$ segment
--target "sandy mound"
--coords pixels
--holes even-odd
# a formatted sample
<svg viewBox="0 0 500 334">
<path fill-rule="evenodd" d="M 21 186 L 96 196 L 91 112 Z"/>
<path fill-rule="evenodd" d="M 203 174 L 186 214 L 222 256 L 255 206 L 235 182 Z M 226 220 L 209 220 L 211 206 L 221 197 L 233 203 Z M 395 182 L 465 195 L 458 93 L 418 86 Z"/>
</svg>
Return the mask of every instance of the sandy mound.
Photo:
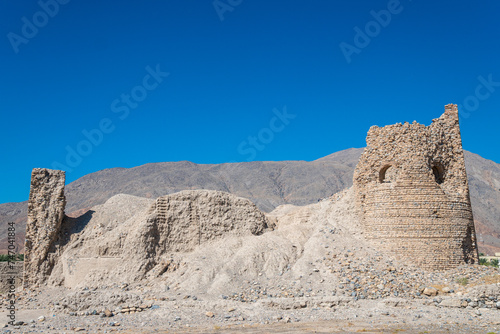
<svg viewBox="0 0 500 334">
<path fill-rule="evenodd" d="M 419 281 L 405 273 L 395 273 L 400 267 L 394 259 L 381 254 L 365 242 L 360 227 L 352 190 L 346 190 L 312 205 L 301 207 L 286 205 L 277 208 L 266 216 L 249 201 L 226 193 L 202 190 L 198 191 L 186 191 L 159 198 L 155 201 L 119 194 L 93 210 L 92 216 L 79 233 L 75 233 L 64 249 L 51 278 L 51 284 L 63 284 L 67 287 L 99 287 L 127 283 L 147 284 L 155 291 L 182 291 L 195 295 L 219 296 L 225 294 L 234 299 L 256 300 L 264 296 L 310 297 L 327 290 L 329 295 L 345 295 L 351 297 L 370 298 L 415 293 Z M 408 278 L 408 284 L 400 284 L 395 278 Z"/>
<path fill-rule="evenodd" d="M 309 206 L 297 207 L 288 205 L 279 207 L 267 215 L 260 212 L 250 201 L 225 193 L 213 191 L 186 191 L 159 198 L 155 201 L 124 195 L 115 196 L 103 205 L 95 207 L 85 226 L 78 225 L 81 231 L 73 234 L 64 248 L 50 280 L 53 285 L 63 284 L 67 287 L 112 288 L 125 284 L 146 289 L 153 295 L 162 294 L 174 296 L 180 293 L 213 299 L 222 297 L 239 301 L 257 301 L 264 297 L 311 298 L 318 296 L 332 296 L 359 299 L 375 299 L 387 297 L 418 297 L 430 274 L 406 262 L 401 262 L 371 246 L 364 238 L 355 202 L 354 191 L 349 189 Z"/>
<path fill-rule="evenodd" d="M 63 284 L 67 287 L 86 286 L 96 286 L 118 282 L 133 282 L 149 277 L 155 277 L 173 269 L 176 265 L 171 259 L 173 255 L 181 252 L 188 252 L 209 241 L 231 236 L 249 236 L 258 235 L 274 226 L 249 200 L 226 193 L 215 191 L 200 190 L 198 191 L 184 191 L 159 198 L 155 201 L 128 195 L 117 195 L 108 200 L 105 204 L 98 206 L 80 218 L 70 220 L 63 233 L 67 238 L 62 247 L 60 256 L 49 279 L 49 283 L 55 285 Z"/>
</svg>

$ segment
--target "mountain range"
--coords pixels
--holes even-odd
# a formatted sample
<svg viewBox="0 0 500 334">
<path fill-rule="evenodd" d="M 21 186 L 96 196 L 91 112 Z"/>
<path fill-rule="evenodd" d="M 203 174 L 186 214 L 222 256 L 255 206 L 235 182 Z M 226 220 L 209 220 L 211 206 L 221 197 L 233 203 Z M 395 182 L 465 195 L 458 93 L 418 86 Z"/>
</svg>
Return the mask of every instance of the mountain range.
<svg viewBox="0 0 500 334">
<path fill-rule="evenodd" d="M 197 164 L 187 161 L 152 163 L 132 168 L 110 168 L 86 175 L 67 185 L 65 191 L 67 201 L 66 212 L 68 216 L 77 217 L 96 205 L 101 204 L 114 195 L 122 193 L 149 198 L 153 198 L 189 189 L 204 189 L 225 191 L 252 200 L 261 210 L 268 212 L 283 204 L 306 205 L 330 196 L 343 189 L 351 186 L 353 173 L 363 148 L 352 148 L 337 152 L 314 161 L 278 161 L 211 164 Z M 479 250 L 487 255 L 500 251 L 500 165 L 468 151 L 464 151 Z M 27 201 L 21 202 L 0 204 L 0 252 L 5 253 L 7 248 L 7 224 L 14 221 L 17 225 L 16 242 L 18 246 L 18 251 L 22 252 L 27 213 Z"/>
</svg>

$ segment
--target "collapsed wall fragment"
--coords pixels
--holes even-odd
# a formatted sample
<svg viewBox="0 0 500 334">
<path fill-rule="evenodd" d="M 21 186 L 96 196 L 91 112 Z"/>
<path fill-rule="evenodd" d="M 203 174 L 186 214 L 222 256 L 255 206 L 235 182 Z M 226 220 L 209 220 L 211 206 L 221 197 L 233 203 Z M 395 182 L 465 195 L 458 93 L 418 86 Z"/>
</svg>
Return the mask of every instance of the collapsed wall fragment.
<svg viewBox="0 0 500 334">
<path fill-rule="evenodd" d="M 36 168 L 32 170 L 30 192 L 28 204 L 28 219 L 26 227 L 26 234 L 24 263 L 23 286 L 27 287 L 45 282 L 47 277 L 51 272 L 57 256 L 53 253 L 49 254 L 53 249 L 59 233 L 64 216 L 64 212 L 66 201 L 64 193 L 65 179 L 65 171 Z"/>
</svg>

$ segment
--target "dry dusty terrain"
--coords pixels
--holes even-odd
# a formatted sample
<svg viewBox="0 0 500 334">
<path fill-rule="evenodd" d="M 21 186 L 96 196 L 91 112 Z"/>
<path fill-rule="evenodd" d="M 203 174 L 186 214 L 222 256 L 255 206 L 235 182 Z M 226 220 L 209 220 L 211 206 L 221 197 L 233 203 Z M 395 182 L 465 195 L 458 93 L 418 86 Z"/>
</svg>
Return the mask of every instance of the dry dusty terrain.
<svg viewBox="0 0 500 334">
<path fill-rule="evenodd" d="M 62 271 L 54 270 L 49 285 L 17 293 L 16 326 L 9 325 L 2 331 L 42 333 L 70 333 L 80 331 L 86 333 L 158 333 L 177 332 L 200 333 L 273 333 L 330 332 L 487 333 L 500 331 L 500 274 L 498 269 L 482 266 L 459 267 L 445 272 L 429 273 L 376 250 L 364 239 L 351 190 L 346 190 L 317 203 L 302 207 L 284 204 L 266 216 L 275 226 L 258 235 L 236 232 L 200 244 L 192 249 L 157 254 L 166 264 L 161 271 L 150 270 L 138 280 L 138 264 L 142 257 L 129 256 L 134 249 L 127 250 L 120 266 L 108 269 L 104 267 L 88 268 L 87 272 L 79 272 L 79 280 L 68 280 L 69 276 Z M 76 257 L 91 245 L 98 246 L 115 235 L 134 234 L 147 216 L 150 200 L 127 195 L 119 195 L 92 209 L 93 215 L 65 247 Z M 2 318 L 7 322 L 7 296 L 3 295 Z"/>
</svg>

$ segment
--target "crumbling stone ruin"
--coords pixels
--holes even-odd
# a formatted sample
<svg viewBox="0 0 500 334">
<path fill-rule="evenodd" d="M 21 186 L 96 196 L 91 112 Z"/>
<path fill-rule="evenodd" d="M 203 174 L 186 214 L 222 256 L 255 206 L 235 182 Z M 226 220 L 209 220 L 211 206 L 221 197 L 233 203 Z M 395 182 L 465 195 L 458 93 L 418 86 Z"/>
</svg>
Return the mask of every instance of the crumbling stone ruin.
<svg viewBox="0 0 500 334">
<path fill-rule="evenodd" d="M 259 235 L 272 226 L 264 214 L 250 201 L 224 192 L 204 190 L 196 191 L 182 191 L 178 193 L 157 198 L 148 211 L 147 223 L 141 232 L 151 237 L 146 243 L 151 253 L 163 253 L 171 251 L 191 251 L 198 245 L 230 233 Z"/>
<path fill-rule="evenodd" d="M 460 132 L 457 105 L 447 104 L 443 115 L 427 126 L 415 122 L 402 124 L 389 125 L 384 127 L 372 126 L 367 135 L 367 145 L 360 159 L 354 174 L 353 181 L 357 196 L 357 200 L 362 209 L 362 217 L 365 235 L 373 244 L 427 269 L 442 270 L 455 267 L 461 264 L 478 262 L 476 239 Z"/>
<path fill-rule="evenodd" d="M 36 168 L 32 170 L 30 193 L 28 204 L 28 219 L 26 229 L 23 283 L 25 287 L 44 282 L 51 271 L 54 264 L 54 254 L 49 255 L 49 251 L 51 251 L 58 236 L 59 232 L 64 216 L 64 212 L 66 201 L 64 193 L 65 179 L 65 171 Z"/>
<path fill-rule="evenodd" d="M 135 282 L 145 279 L 153 280 L 175 272 L 183 279 L 187 279 L 186 255 L 204 249 L 212 249 L 211 253 L 198 259 L 191 258 L 193 282 L 208 284 L 217 276 L 216 286 L 221 286 L 243 272 L 256 274 L 283 272 L 293 267 L 301 273 L 316 256 L 326 259 L 314 246 L 316 241 L 307 241 L 315 226 L 341 220 L 358 231 L 357 223 L 361 220 L 365 237 L 379 250 L 384 250 L 428 270 L 441 270 L 479 262 L 456 105 L 446 105 L 444 114 L 427 127 L 415 122 L 381 127 L 373 126 L 368 132 L 367 145 L 354 173 L 354 189 L 348 191 L 343 206 L 332 209 L 336 204 L 330 199 L 308 207 L 296 209 L 292 206 L 282 206 L 273 214 L 264 214 L 249 200 L 223 192 L 207 190 L 187 190 L 161 197 L 155 200 L 123 194 L 116 195 L 77 218 L 65 217 L 64 172 L 45 169 L 34 169 L 32 175 L 25 248 L 24 287 L 44 284 L 71 287 L 100 285 L 115 282 Z M 231 267 L 239 267 L 238 271 L 219 272 L 230 255 L 235 262 Z M 299 261 L 306 246 L 316 250 Z M 199 268 L 209 268 L 203 276 L 196 276 Z M 322 253 L 327 247 L 320 247 Z M 280 227 L 273 232 L 275 225 Z"/>
<path fill-rule="evenodd" d="M 104 204 L 94 208 L 78 218 L 71 218 L 64 215 L 65 200 L 64 193 L 64 172 L 44 169 L 34 169 L 32 175 L 25 252 L 24 286 L 29 287 L 45 283 L 52 285 L 76 286 L 85 279 L 96 282 L 101 281 L 135 281 L 160 274 L 178 265 L 171 260 L 177 252 L 189 252 L 201 244 L 229 236 L 259 235 L 274 228 L 274 224 L 249 200 L 227 193 L 209 190 L 188 190 L 161 197 L 154 200 L 121 194 L 113 197 Z"/>
</svg>

